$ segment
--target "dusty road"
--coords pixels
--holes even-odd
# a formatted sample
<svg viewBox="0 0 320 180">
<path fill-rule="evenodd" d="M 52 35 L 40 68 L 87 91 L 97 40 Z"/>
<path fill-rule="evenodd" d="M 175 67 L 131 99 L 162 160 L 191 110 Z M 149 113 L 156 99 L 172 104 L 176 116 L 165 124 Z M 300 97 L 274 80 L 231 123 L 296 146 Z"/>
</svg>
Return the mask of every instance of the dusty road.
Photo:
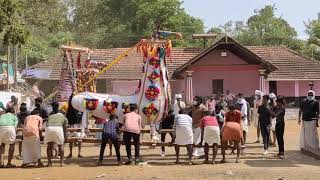
<svg viewBox="0 0 320 180">
<path fill-rule="evenodd" d="M 174 148 L 167 148 L 167 156 L 160 158 L 160 148 L 154 149 L 150 149 L 147 147 L 142 147 L 141 152 L 143 159 L 148 162 L 148 165 L 142 166 L 115 166 L 115 157 L 107 158 L 104 162 L 105 165 L 101 167 L 96 166 L 99 151 L 99 147 L 87 144 L 83 149 L 83 155 L 86 157 L 81 159 L 76 158 L 65 161 L 65 167 L 59 168 L 57 160 L 53 168 L 33 168 L 23 169 L 19 168 L 11 169 L 0 169 L 0 180 L 14 179 L 17 180 L 44 180 L 63 179 L 67 180 L 90 179 L 148 179 L 240 179 L 264 179 L 273 180 L 284 179 L 288 180 L 297 179 L 320 179 L 320 161 L 304 155 L 299 152 L 298 147 L 299 128 L 296 121 L 287 121 L 285 132 L 285 141 L 286 159 L 282 160 L 273 157 L 277 152 L 277 148 L 271 148 L 271 154 L 264 156 L 262 154 L 262 144 L 252 144 L 256 139 L 255 129 L 250 126 L 246 155 L 241 157 L 241 163 L 238 164 L 234 163 L 236 157 L 229 155 L 229 163 L 225 164 L 208 165 L 202 164 L 203 159 L 195 161 L 198 165 L 189 166 L 183 165 L 175 165 Z M 42 146 L 42 155 L 46 165 L 45 152 L 45 146 Z M 125 154 L 125 149 L 121 146 L 121 150 L 123 157 Z M 21 161 L 15 160 L 15 165 L 21 165 Z M 68 154 L 68 148 L 65 148 L 65 154 Z M 219 154 L 217 161 L 222 160 Z M 183 148 L 182 154 L 187 154 Z M 75 148 L 74 155 L 77 155 Z M 97 178 L 100 174 L 103 177 Z M 126 161 L 125 156 L 122 161 Z M 106 150 L 106 154 L 110 153 Z M 186 155 L 181 158 L 186 158 Z"/>
</svg>

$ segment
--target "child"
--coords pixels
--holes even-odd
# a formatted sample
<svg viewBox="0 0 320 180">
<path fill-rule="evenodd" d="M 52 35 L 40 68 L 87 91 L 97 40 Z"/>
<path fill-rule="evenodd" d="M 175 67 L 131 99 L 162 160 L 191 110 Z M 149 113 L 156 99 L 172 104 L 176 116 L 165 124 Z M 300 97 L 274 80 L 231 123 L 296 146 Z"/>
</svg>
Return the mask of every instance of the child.
<svg viewBox="0 0 320 180">
<path fill-rule="evenodd" d="M 102 164 L 105 148 L 108 141 L 110 140 L 114 146 L 116 153 L 118 164 L 120 167 L 122 164 L 120 154 L 120 145 L 118 141 L 118 135 L 119 125 L 117 121 L 117 116 L 114 114 L 110 114 L 109 118 L 110 120 L 104 123 L 103 131 L 102 136 L 102 142 L 100 150 L 100 154 L 99 159 L 98 166 L 101 166 Z"/>
</svg>

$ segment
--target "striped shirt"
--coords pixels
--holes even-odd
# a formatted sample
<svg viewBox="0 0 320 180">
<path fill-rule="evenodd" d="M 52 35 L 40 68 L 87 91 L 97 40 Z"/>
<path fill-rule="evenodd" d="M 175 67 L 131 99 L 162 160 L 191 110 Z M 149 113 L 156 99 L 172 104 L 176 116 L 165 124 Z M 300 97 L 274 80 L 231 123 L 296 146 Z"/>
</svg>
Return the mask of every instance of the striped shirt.
<svg viewBox="0 0 320 180">
<path fill-rule="evenodd" d="M 191 128 L 192 128 L 192 119 L 189 115 L 183 114 L 179 114 L 175 116 L 174 123 L 174 130 L 176 127 L 187 126 Z"/>
<path fill-rule="evenodd" d="M 106 122 L 105 121 L 103 128 L 103 133 L 109 134 L 113 136 L 117 136 L 117 131 L 119 127 L 119 125 L 117 121 L 118 120 L 110 120 Z"/>
</svg>

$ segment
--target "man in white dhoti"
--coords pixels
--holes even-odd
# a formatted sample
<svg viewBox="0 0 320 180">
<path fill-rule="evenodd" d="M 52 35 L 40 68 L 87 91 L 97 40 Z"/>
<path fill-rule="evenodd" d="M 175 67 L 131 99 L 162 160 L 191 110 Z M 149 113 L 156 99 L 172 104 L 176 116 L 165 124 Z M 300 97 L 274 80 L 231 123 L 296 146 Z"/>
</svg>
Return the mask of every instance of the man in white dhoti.
<svg viewBox="0 0 320 180">
<path fill-rule="evenodd" d="M 16 167 L 15 165 L 11 163 L 11 161 L 13 157 L 15 147 L 16 133 L 16 128 L 18 123 L 18 119 L 14 114 L 15 112 L 13 107 L 8 107 L 6 110 L 6 114 L 2 114 L 0 117 L 0 168 L 4 168 L 4 161 L 5 145 L 9 145 L 8 160 L 7 167 L 9 168 Z"/>
<path fill-rule="evenodd" d="M 248 118 L 248 108 L 250 108 L 247 103 L 245 99 L 244 100 L 244 95 L 241 93 L 238 94 L 238 99 L 236 103 L 236 109 L 240 111 L 241 113 L 241 118 L 243 133 L 243 140 L 241 142 L 241 148 L 244 149 L 245 147 L 246 139 L 246 135 L 249 129 L 248 126 L 249 125 Z"/>
<path fill-rule="evenodd" d="M 319 103 L 315 98 L 315 92 L 311 90 L 309 92 L 308 90 L 307 98 L 302 101 L 300 105 L 299 116 L 298 124 L 301 125 L 300 140 L 300 146 L 301 150 L 305 150 L 314 153 L 318 154 L 320 153 L 319 140 L 318 132 L 317 132 L 319 113 Z"/>
<path fill-rule="evenodd" d="M 42 167 L 41 158 L 40 136 L 42 125 L 43 119 L 39 116 L 40 112 L 37 110 L 31 111 L 31 115 L 27 116 L 24 121 L 23 131 L 23 135 L 22 152 L 23 162 L 22 167 L 25 167 L 30 164 L 38 165 L 38 167 Z"/>
<path fill-rule="evenodd" d="M 188 156 L 189 164 L 192 165 L 191 158 L 192 160 L 192 155 L 193 137 L 192 122 L 192 118 L 188 115 L 187 115 L 185 110 L 181 109 L 183 110 L 180 110 L 178 115 L 175 116 L 173 128 L 175 136 L 174 144 L 175 144 L 176 157 L 176 161 L 177 165 L 179 162 L 179 158 L 180 146 L 183 145 L 187 145 Z"/>
<path fill-rule="evenodd" d="M 61 168 L 63 166 L 64 150 L 64 142 L 66 138 L 66 132 L 68 121 L 68 119 L 61 113 L 59 113 L 59 103 L 57 102 L 53 102 L 52 105 L 53 111 L 52 115 L 49 116 L 47 122 L 47 126 L 45 132 L 45 136 L 44 141 L 47 145 L 48 143 L 47 151 L 48 161 L 48 165 L 46 166 L 50 167 L 52 166 L 52 162 L 51 160 L 53 156 L 52 150 L 55 143 L 56 145 L 57 143 L 59 150 L 60 160 L 60 164 Z"/>
<path fill-rule="evenodd" d="M 200 126 L 201 119 L 204 117 L 204 112 L 208 110 L 207 109 L 206 106 L 202 103 L 203 101 L 202 97 L 198 96 L 197 95 L 194 99 L 194 103 L 191 107 L 192 123 L 193 130 L 194 144 L 199 144 L 201 141 L 201 131 L 202 133 Z M 194 159 L 201 158 L 199 157 L 204 156 L 204 148 L 193 148 L 193 153 Z"/>
<path fill-rule="evenodd" d="M 262 106 L 262 96 L 264 95 L 262 91 L 256 90 L 255 92 L 255 96 L 254 103 L 252 111 L 251 122 L 253 122 L 253 124 L 256 128 L 257 132 L 257 141 L 256 139 L 255 143 L 260 143 L 260 132 L 259 119 L 258 108 L 261 104 Z"/>
</svg>

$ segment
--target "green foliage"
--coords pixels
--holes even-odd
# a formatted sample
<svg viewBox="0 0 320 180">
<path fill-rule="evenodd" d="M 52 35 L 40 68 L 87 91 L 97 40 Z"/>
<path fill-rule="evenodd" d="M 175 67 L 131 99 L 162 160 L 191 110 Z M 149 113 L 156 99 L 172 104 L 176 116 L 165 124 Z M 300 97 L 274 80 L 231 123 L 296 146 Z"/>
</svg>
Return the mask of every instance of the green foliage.
<svg viewBox="0 0 320 180">
<path fill-rule="evenodd" d="M 19 12 L 21 4 L 17 1 L 13 0 L 1 0 L 0 3 L 0 32 L 4 31 L 3 38 L 3 44 L 7 46 L 8 45 L 26 44 L 25 43 L 29 35 L 29 31 L 25 28 L 25 26 L 22 22 Z"/>
<path fill-rule="evenodd" d="M 158 24 L 162 30 L 182 32 L 185 38 L 184 40 L 174 42 L 176 46 L 191 46 L 193 42 L 191 35 L 195 33 L 202 33 L 204 28 L 202 21 L 187 14 L 181 7 L 181 2 L 178 0 L 134 0 L 124 0 L 120 1 L 114 0 L 97 0 L 87 1 L 75 0 L 74 2 L 73 21 L 72 26 L 75 31 L 77 38 L 77 43 L 100 48 L 115 47 L 126 47 L 131 46 L 136 43 L 142 38 L 149 38 Z"/>
<path fill-rule="evenodd" d="M 28 29 L 31 33 L 31 36 L 22 48 L 22 53 L 28 55 L 30 66 L 40 61 L 45 60 L 51 60 L 55 58 L 59 55 L 59 47 L 63 44 L 67 44 L 73 40 L 73 35 L 69 32 L 68 9 L 68 4 L 67 4 L 60 0 L 20 0 L 21 4 L 21 13 L 24 20 Z M 23 60 L 25 56 L 20 58 Z"/>
<path fill-rule="evenodd" d="M 222 28 L 211 28 L 221 34 L 221 31 L 226 31 L 228 35 L 233 37 L 242 44 L 247 46 L 270 45 L 282 45 L 298 51 L 302 51 L 303 42 L 297 38 L 297 33 L 294 28 L 289 25 L 282 17 L 276 17 L 275 13 L 276 9 L 275 6 L 268 5 L 263 8 L 259 10 L 256 10 L 254 15 L 248 18 L 245 24 L 241 21 L 234 22 L 230 21 L 225 24 Z"/>
<path fill-rule="evenodd" d="M 296 50 L 300 50 L 299 48 L 298 41 L 296 41 L 297 37 L 297 33 L 294 28 L 289 25 L 282 17 L 275 17 L 275 10 L 276 10 L 275 6 L 268 5 L 264 8 L 257 11 L 255 15 L 251 16 L 247 21 L 246 26 L 240 30 L 238 37 L 237 37 L 240 42 L 246 45 L 284 45 L 288 47 Z"/>
<path fill-rule="evenodd" d="M 304 50 L 305 54 L 313 58 L 320 60 L 320 14 L 318 18 L 318 19 L 310 21 L 306 26 L 307 30 L 306 31 L 309 36 L 307 43 Z"/>
</svg>

